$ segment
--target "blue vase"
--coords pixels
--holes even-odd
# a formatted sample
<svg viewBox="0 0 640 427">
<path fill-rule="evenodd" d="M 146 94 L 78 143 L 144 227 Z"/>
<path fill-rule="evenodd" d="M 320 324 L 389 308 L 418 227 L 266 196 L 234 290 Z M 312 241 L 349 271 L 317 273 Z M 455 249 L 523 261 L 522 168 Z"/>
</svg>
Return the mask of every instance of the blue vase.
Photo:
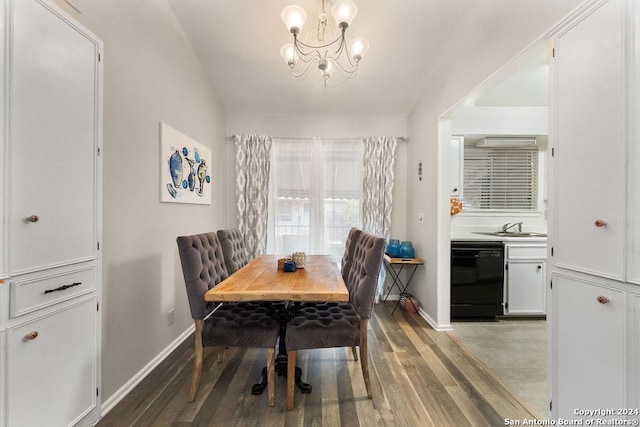
<svg viewBox="0 0 640 427">
<path fill-rule="evenodd" d="M 414 258 L 415 256 L 415 250 L 410 241 L 403 241 L 400 246 L 401 246 L 400 255 L 403 258 Z"/>
<path fill-rule="evenodd" d="M 386 253 L 391 257 L 399 257 L 401 252 L 401 248 L 400 243 L 398 239 L 390 239 L 386 249 Z"/>
<path fill-rule="evenodd" d="M 182 182 L 183 170 L 183 162 L 182 157 L 177 149 L 169 158 L 169 164 L 170 174 L 175 188 L 179 188 Z"/>
</svg>

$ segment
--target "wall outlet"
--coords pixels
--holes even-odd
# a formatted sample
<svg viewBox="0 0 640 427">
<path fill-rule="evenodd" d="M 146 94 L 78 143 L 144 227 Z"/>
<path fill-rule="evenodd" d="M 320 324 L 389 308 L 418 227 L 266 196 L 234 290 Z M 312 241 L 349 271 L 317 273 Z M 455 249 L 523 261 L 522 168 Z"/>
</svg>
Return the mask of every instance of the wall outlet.
<svg viewBox="0 0 640 427">
<path fill-rule="evenodd" d="M 421 212 L 417 214 L 417 220 L 418 224 L 423 224 L 424 220 L 424 214 Z"/>
<path fill-rule="evenodd" d="M 170 309 L 167 313 L 167 322 L 168 326 L 172 326 L 175 322 L 175 309 Z"/>
</svg>

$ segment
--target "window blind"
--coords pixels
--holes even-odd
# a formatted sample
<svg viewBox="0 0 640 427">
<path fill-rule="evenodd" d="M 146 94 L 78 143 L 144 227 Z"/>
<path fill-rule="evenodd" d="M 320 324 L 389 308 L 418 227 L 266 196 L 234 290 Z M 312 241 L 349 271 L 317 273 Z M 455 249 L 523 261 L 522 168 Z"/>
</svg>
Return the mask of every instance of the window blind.
<svg viewBox="0 0 640 427">
<path fill-rule="evenodd" d="M 486 209 L 497 210 L 537 210 L 538 178 L 538 147 L 516 148 L 486 148 L 464 147 L 463 191 L 465 207 L 469 209 L 482 210 Z"/>
</svg>

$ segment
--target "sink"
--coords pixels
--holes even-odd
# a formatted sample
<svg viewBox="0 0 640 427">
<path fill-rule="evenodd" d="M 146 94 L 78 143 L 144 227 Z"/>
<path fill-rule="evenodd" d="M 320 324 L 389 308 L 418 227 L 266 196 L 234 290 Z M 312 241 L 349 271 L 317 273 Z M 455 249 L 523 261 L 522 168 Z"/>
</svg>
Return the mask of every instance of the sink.
<svg viewBox="0 0 640 427">
<path fill-rule="evenodd" d="M 494 236 L 503 237 L 547 237 L 547 233 L 531 232 L 509 232 L 498 231 L 494 232 L 473 232 L 474 234 L 478 234 Z"/>
</svg>

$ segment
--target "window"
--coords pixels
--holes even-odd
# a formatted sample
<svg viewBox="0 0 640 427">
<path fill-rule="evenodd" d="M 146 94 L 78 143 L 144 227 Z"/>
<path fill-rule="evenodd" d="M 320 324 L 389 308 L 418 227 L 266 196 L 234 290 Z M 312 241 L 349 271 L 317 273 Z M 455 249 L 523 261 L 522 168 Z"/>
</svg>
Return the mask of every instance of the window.
<svg viewBox="0 0 640 427">
<path fill-rule="evenodd" d="M 464 147 L 464 162 L 463 185 L 465 210 L 508 210 L 533 211 L 537 210 L 538 192 L 538 147 L 516 148 L 486 148 Z"/>
<path fill-rule="evenodd" d="M 302 251 L 312 254 L 329 254 L 337 261 L 341 259 L 346 238 L 351 227 L 361 227 L 361 200 L 363 145 L 361 140 L 279 140 L 274 138 L 271 163 L 269 226 L 268 239 L 268 253 L 289 254 L 296 251 Z"/>
</svg>

